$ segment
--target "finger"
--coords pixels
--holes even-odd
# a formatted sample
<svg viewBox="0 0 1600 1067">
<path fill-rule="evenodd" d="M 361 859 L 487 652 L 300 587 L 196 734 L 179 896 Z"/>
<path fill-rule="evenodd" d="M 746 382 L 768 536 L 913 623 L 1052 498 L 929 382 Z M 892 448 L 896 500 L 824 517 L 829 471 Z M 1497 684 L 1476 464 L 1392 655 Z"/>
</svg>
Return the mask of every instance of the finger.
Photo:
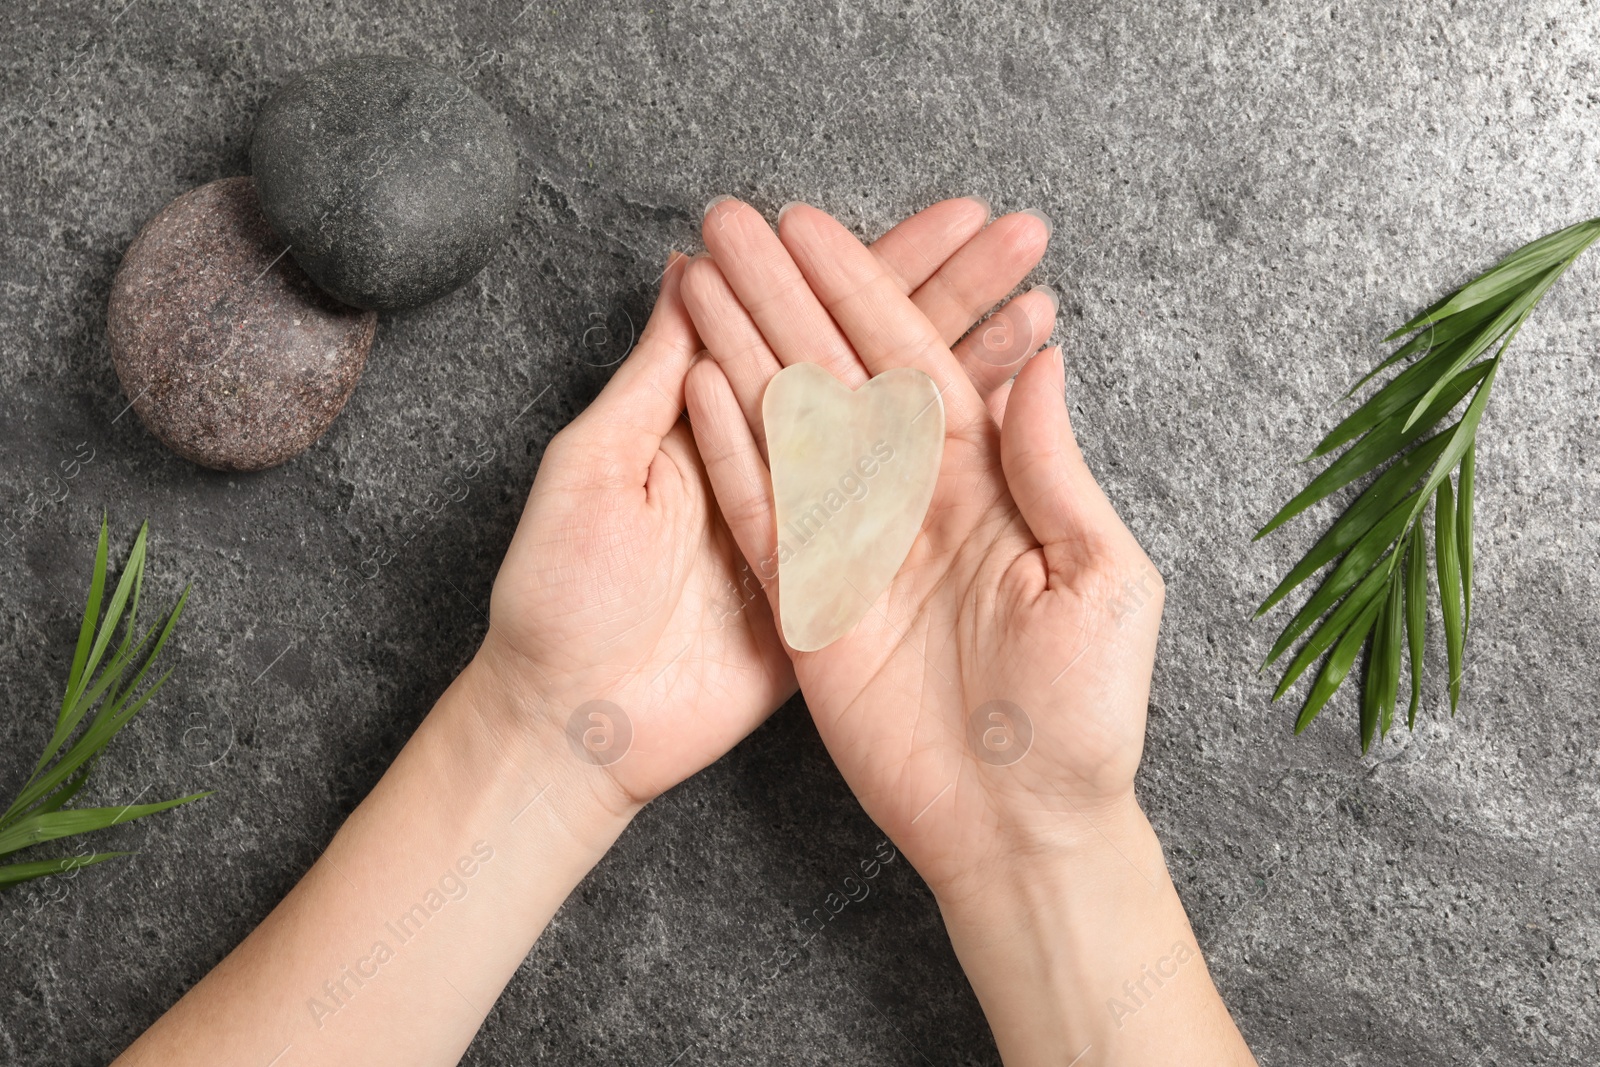
<svg viewBox="0 0 1600 1067">
<path fill-rule="evenodd" d="M 1052 228 L 1047 216 L 1035 210 L 1010 214 L 995 221 L 952 255 L 946 263 L 912 294 L 912 299 L 948 345 L 952 345 L 986 313 L 1009 294 L 1037 265 L 1047 248 Z"/>
<path fill-rule="evenodd" d="M 1014 378 L 1004 383 L 985 398 L 985 402 L 995 423 L 1003 427 L 1007 404 L 1014 382 Z"/>
<path fill-rule="evenodd" d="M 800 362 L 816 362 L 852 389 L 864 384 L 869 375 L 849 342 L 818 299 L 779 238 L 758 211 L 735 199 L 727 198 L 712 202 L 701 225 L 705 245 L 779 361 L 785 366 Z M 888 275 L 882 264 L 863 249 L 881 274 Z"/>
<path fill-rule="evenodd" d="M 683 280 L 684 299 L 704 345 L 721 368 L 765 458 L 761 400 L 767 383 L 782 367 L 714 260 L 707 256 L 692 257 L 686 267 Z"/>
<path fill-rule="evenodd" d="M 989 202 L 977 197 L 959 197 L 935 203 L 899 223 L 869 247 L 900 284 L 902 291 L 909 294 L 922 286 L 946 265 L 947 261 L 984 231 L 990 212 Z M 982 306 L 988 308 L 998 300 L 998 296 Z"/>
<path fill-rule="evenodd" d="M 745 558 L 770 595 L 775 594 L 776 560 L 776 535 L 770 476 L 759 455 L 753 435 L 726 375 L 714 360 L 700 360 L 689 375 L 686 392 L 692 430 L 720 511 Z"/>
<path fill-rule="evenodd" d="M 779 234 L 817 299 L 841 328 L 872 375 L 901 365 L 922 370 L 932 378 L 943 395 L 947 427 L 952 434 L 972 434 L 988 424 L 988 415 L 969 380 L 934 327 L 890 277 L 880 262 L 831 216 L 805 204 L 790 205 L 779 219 Z"/>
<path fill-rule="evenodd" d="M 1037 355 L 1016 377 L 1006 404 L 1001 432 L 1002 464 L 1010 492 L 1035 538 L 1044 546 L 1052 573 L 1063 573 L 1070 563 L 1132 539 L 1087 467 L 1072 432 L 1064 397 L 1064 370 L 1060 348 L 1052 347 Z"/>
<path fill-rule="evenodd" d="M 682 296 L 681 283 L 687 256 L 671 251 L 656 304 L 637 344 L 592 404 L 571 425 L 574 436 L 590 438 L 594 447 L 606 449 L 610 461 L 597 465 L 616 480 L 642 485 L 663 438 L 683 412 L 685 377 L 701 344 Z"/>
<path fill-rule="evenodd" d="M 686 265 L 683 283 L 684 297 L 703 343 L 722 366 L 765 458 L 761 400 L 768 381 L 782 366 L 711 256 L 696 256 Z M 908 294 L 931 279 L 983 229 L 989 213 L 989 203 L 973 196 L 940 201 L 904 220 L 873 244 L 872 250 Z"/>
<path fill-rule="evenodd" d="M 1042 284 L 1008 302 L 959 341 L 951 350 L 958 362 L 964 368 L 978 393 L 987 400 L 994 391 L 1010 380 L 1024 362 L 1035 354 L 1055 330 L 1058 303 L 1054 290 Z"/>
</svg>

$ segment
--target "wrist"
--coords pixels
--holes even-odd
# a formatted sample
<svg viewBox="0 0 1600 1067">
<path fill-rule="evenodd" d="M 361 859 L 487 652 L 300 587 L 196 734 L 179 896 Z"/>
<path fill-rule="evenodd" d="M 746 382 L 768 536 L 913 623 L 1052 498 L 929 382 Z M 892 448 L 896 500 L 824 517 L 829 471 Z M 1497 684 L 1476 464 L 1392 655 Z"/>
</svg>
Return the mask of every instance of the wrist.
<svg viewBox="0 0 1600 1067">
<path fill-rule="evenodd" d="M 457 758 L 469 765 L 463 769 L 487 790 L 503 798 L 509 821 L 520 822 L 523 814 L 536 806 L 550 814 L 578 841 L 597 845 L 602 854 L 641 807 L 626 794 L 604 767 L 584 758 L 568 739 L 562 710 L 542 688 L 528 683 L 527 672 L 506 658 L 514 654 L 487 640 L 451 686 L 438 710 L 449 717 Z"/>
<path fill-rule="evenodd" d="M 1131 863 L 1150 882 L 1165 878 L 1164 857 L 1150 824 L 1129 788 L 1124 795 L 1091 808 L 1082 804 L 1052 817 L 1049 831 L 1032 826 L 1027 833 L 1002 834 L 985 863 L 974 864 L 958 876 L 930 886 L 947 921 L 980 923 L 1021 922 L 1063 900 L 1062 896 L 1129 873 Z M 995 902 L 1005 902 L 1006 908 L 996 911 Z"/>
<path fill-rule="evenodd" d="M 937 894 L 953 946 L 990 1023 L 1006 1067 L 1059 1064 L 1093 1048 L 1098 1064 L 1170 1062 L 1173 1049 L 1192 1041 L 1196 1062 L 1250 1063 L 1215 992 L 1179 899 L 1166 870 L 1162 849 L 1148 821 L 1133 800 L 1098 813 L 1090 833 L 1068 848 L 1042 849 L 1011 862 L 999 862 L 957 894 Z"/>
<path fill-rule="evenodd" d="M 1145 880 L 1166 877 L 1149 871 L 1152 834 L 1142 812 L 1132 803 L 1098 820 L 1088 834 L 1067 846 L 1035 848 L 991 864 L 956 892 L 936 893 L 953 947 L 989 1021 L 1005 1065 L 1019 1067 L 1065 1062 L 1096 1046 L 1102 1063 L 1108 1050 L 1100 1008 L 1108 977 L 1127 968 L 1110 961 L 1120 956 L 1119 945 L 1141 909 L 1127 909 L 1130 898 L 1149 898 Z"/>
</svg>

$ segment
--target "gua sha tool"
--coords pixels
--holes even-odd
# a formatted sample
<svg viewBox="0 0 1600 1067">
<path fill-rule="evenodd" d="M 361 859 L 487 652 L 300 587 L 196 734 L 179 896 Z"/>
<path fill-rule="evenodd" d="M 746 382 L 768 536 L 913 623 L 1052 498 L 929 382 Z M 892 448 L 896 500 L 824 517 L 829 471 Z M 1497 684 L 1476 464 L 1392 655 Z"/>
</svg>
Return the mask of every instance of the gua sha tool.
<svg viewBox="0 0 1600 1067">
<path fill-rule="evenodd" d="M 863 618 L 905 561 L 929 506 L 942 460 L 945 419 L 941 393 L 929 375 L 911 368 L 892 368 L 853 392 L 817 364 L 797 363 L 777 373 L 768 384 L 763 399 L 763 415 L 774 496 L 781 628 L 788 645 L 798 651 L 817 651 L 846 634 Z"/>
</svg>

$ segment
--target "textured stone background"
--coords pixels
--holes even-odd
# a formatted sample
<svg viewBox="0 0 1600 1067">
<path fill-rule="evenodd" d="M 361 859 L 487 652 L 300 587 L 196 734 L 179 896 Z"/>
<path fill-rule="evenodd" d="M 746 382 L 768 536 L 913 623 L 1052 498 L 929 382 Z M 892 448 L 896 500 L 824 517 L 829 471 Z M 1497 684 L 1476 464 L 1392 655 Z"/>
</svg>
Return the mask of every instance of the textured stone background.
<svg viewBox="0 0 1600 1067">
<path fill-rule="evenodd" d="M 1170 583 L 1142 790 L 1223 993 L 1265 1065 L 1593 1064 L 1600 1035 L 1595 641 L 1600 640 L 1600 471 L 1594 462 L 1600 255 L 1581 261 L 1522 335 L 1490 406 L 1480 445 L 1480 576 L 1465 709 L 1452 722 L 1435 687 L 1422 725 L 1359 759 L 1347 698 L 1298 741 L 1253 669 L 1271 634 L 1249 611 L 1332 511 L 1252 547 L 1247 535 L 1304 477 L 1289 464 L 1330 424 L 1341 391 L 1378 355 L 1385 330 L 1515 245 L 1595 211 L 1600 14 L 1585 0 L 1489 4 L 930 2 L 856 4 L 411 2 L 378 5 L 17 0 L 0 11 L 0 504 L 13 518 L 0 561 L 0 783 L 12 790 L 37 752 L 67 662 L 100 509 L 123 536 L 150 517 L 157 594 L 196 584 L 173 685 L 102 766 L 93 798 L 107 803 L 215 787 L 214 799 L 101 837 L 140 856 L 0 897 L 0 1063 L 104 1063 L 216 962 L 294 883 L 476 645 L 493 574 L 546 440 L 590 399 L 645 314 L 668 247 L 694 248 L 701 204 L 729 192 L 769 210 L 804 197 L 872 234 L 933 199 L 967 192 L 1052 214 L 1057 236 L 1038 277 L 1061 285 L 1073 413 L 1092 465 Z M 284 78 L 319 61 L 360 50 L 413 54 L 453 67 L 513 120 L 525 181 L 514 240 L 471 287 L 428 309 L 384 318 L 367 375 L 342 418 L 306 456 L 261 476 L 214 476 L 165 453 L 125 409 L 106 349 L 103 313 L 114 266 L 141 223 L 182 190 L 244 170 L 253 113 Z M 925 889 L 901 859 L 774 983 L 753 981 L 766 958 L 878 841 L 795 703 L 726 759 L 646 811 L 558 917 L 489 1018 L 467 1062 L 988 1064 L 996 1054 Z M 498 456 L 462 501 L 430 516 L 421 503 L 484 445 Z M 14 516 L 82 442 L 94 458 L 25 526 Z M 361 561 L 392 551 L 394 562 L 366 581 Z"/>
</svg>

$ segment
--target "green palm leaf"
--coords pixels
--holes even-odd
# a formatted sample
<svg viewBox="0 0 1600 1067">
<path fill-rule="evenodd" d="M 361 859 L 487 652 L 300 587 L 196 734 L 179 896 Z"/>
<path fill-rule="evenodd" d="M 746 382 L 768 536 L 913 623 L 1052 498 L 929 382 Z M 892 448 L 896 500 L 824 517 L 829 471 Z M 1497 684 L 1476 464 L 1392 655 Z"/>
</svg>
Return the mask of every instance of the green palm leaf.
<svg viewBox="0 0 1600 1067">
<path fill-rule="evenodd" d="M 1309 461 L 1330 453 L 1364 434 L 1402 409 L 1412 405 L 1432 387 L 1448 360 L 1449 351 L 1435 350 L 1423 359 L 1407 367 L 1328 433 L 1305 460 Z"/>
<path fill-rule="evenodd" d="M 1431 381 L 1443 373 L 1444 367 L 1457 362 L 1464 351 L 1483 351 L 1497 336 L 1490 325 L 1505 309 L 1510 300 L 1502 299 L 1483 303 L 1463 311 L 1445 322 L 1432 324 L 1422 329 L 1370 371 L 1345 396 L 1346 400 L 1352 397 L 1371 380 L 1394 365 L 1420 353 L 1426 353 L 1427 358 L 1416 362 L 1406 370 L 1426 373 Z M 1397 384 L 1406 378 L 1403 374 L 1390 384 Z"/>
<path fill-rule="evenodd" d="M 1357 622 L 1365 609 L 1377 599 L 1387 580 L 1393 556 L 1385 562 L 1374 568 L 1316 630 L 1293 659 L 1281 679 L 1273 699 L 1280 699 L 1316 659 L 1329 650 L 1347 630 Z"/>
<path fill-rule="evenodd" d="M 1449 434 L 1439 434 L 1404 456 L 1373 482 L 1278 585 L 1257 610 L 1257 616 L 1264 614 L 1282 600 L 1286 595 L 1328 563 L 1346 553 L 1396 508 L 1421 477 L 1424 470 L 1436 461 L 1449 441 Z"/>
<path fill-rule="evenodd" d="M 106 518 L 103 514 L 97 546 L 88 601 L 80 628 L 78 640 L 61 709 L 60 717 L 65 718 L 72 704 L 74 693 L 84 672 L 90 649 L 93 643 L 106 577 L 108 558 L 108 527 Z"/>
<path fill-rule="evenodd" d="M 1430 405 L 1421 417 L 1408 424 L 1396 418 L 1387 419 L 1368 432 L 1274 516 L 1254 537 L 1260 539 L 1303 511 L 1388 462 L 1412 444 L 1459 404 L 1461 398 L 1481 383 L 1493 371 L 1493 359 L 1458 374 Z"/>
<path fill-rule="evenodd" d="M 1461 463 L 1459 474 L 1459 491 L 1457 503 L 1457 536 L 1464 607 L 1464 627 L 1470 621 L 1472 586 L 1473 554 L 1473 505 L 1475 470 L 1475 447 L 1469 447 Z"/>
<path fill-rule="evenodd" d="M 106 599 L 109 546 L 109 526 L 103 516 L 88 595 L 63 699 L 50 737 L 30 776 L 0 817 L 0 859 L 37 844 L 102 829 L 176 807 L 210 794 L 196 793 L 172 800 L 116 807 L 70 808 L 66 806 L 84 787 L 107 746 L 163 686 L 166 674 L 140 689 L 179 619 L 189 593 L 186 588 L 161 625 L 138 633 L 137 619 L 147 559 L 148 526 L 142 526 L 110 598 Z M 0 890 L 27 880 L 67 871 L 127 854 L 120 852 L 97 852 L 90 855 L 16 862 L 0 866 Z M 123 636 L 112 647 L 120 627 Z"/>
<path fill-rule="evenodd" d="M 1350 549 L 1313 595 L 1290 622 L 1268 653 L 1267 665 L 1274 662 L 1319 618 L 1344 594 L 1355 587 L 1358 581 L 1370 571 L 1375 561 L 1386 552 L 1406 525 L 1414 509 L 1418 494 L 1412 494 L 1389 512 L 1358 541 Z"/>
<path fill-rule="evenodd" d="M 1404 596 L 1403 569 L 1396 565 L 1389 581 L 1388 600 L 1379 620 L 1374 640 L 1376 682 L 1372 687 L 1375 693 L 1368 702 L 1376 705 L 1377 728 L 1379 736 L 1386 736 L 1392 725 L 1397 700 L 1403 641 L 1404 619 Z"/>
<path fill-rule="evenodd" d="M 1531 308 L 1553 283 L 1564 268 L 1557 268 L 1540 275 L 1534 288 L 1514 301 L 1484 327 L 1462 351 L 1454 357 L 1441 373 L 1439 378 L 1415 404 L 1404 425 L 1407 429 L 1420 419 L 1426 418 L 1438 397 L 1450 384 L 1450 380 L 1498 340 L 1501 346 L 1496 358 L 1508 347 Z"/>
<path fill-rule="evenodd" d="M 1420 702 L 1422 678 L 1425 654 L 1427 609 L 1426 528 L 1421 524 L 1414 526 L 1406 566 L 1406 626 L 1409 656 L 1409 669 L 1411 684 L 1411 696 L 1407 716 L 1408 729 L 1414 728 L 1416 713 Z"/>
<path fill-rule="evenodd" d="M 1356 618 L 1353 624 L 1340 636 L 1316 681 L 1297 721 L 1295 730 L 1298 734 L 1307 728 L 1343 681 L 1373 626 L 1377 616 L 1386 601 L 1381 597 L 1374 597 Z"/>
<path fill-rule="evenodd" d="M 1557 264 L 1568 265 L 1600 234 L 1600 219 L 1591 219 L 1573 225 L 1524 245 L 1472 281 L 1467 283 L 1398 329 L 1386 339 L 1391 341 L 1446 318 L 1513 288 L 1526 286 L 1528 279 Z"/>
<path fill-rule="evenodd" d="M 74 809 L 39 813 L 19 821 L 0 832 L 0 854 L 7 854 L 31 845 L 106 828 L 172 808 L 210 794 L 205 791 L 172 800 L 148 804 Z"/>
<path fill-rule="evenodd" d="M 1453 715 L 1461 697 L 1467 626 L 1471 616 L 1476 437 L 1502 358 L 1535 307 L 1561 275 L 1600 235 L 1600 219 L 1590 219 L 1528 243 L 1413 317 L 1386 339 L 1401 345 L 1358 382 L 1347 397 L 1393 367 L 1399 371 L 1323 437 L 1307 459 L 1335 458 L 1254 535 L 1258 540 L 1337 492 L 1370 477 L 1371 481 L 1265 598 L 1255 614 L 1267 613 L 1325 568 L 1332 567 L 1276 638 L 1262 666 L 1271 665 L 1303 639 L 1271 698 L 1280 700 L 1319 658 L 1324 660 L 1294 726 L 1297 733 L 1307 728 L 1346 679 L 1363 646 L 1367 648 L 1366 680 L 1359 702 L 1361 751 L 1388 733 L 1398 706 L 1401 657 L 1409 661 L 1411 692 L 1406 722 L 1412 729 L 1422 702 L 1429 577 L 1428 505 L 1432 503 L 1434 573 L 1438 584 L 1449 678 L 1446 685 Z M 1457 421 L 1429 437 L 1429 433 L 1465 401 L 1466 407 Z"/>
<path fill-rule="evenodd" d="M 111 859 L 132 854 L 128 852 L 113 851 L 92 853 L 85 855 L 0 865 L 0 890 L 22 882 L 50 875 L 63 873 Z"/>
<path fill-rule="evenodd" d="M 1456 712 L 1459 700 L 1464 644 L 1460 563 L 1456 529 L 1456 509 L 1450 482 L 1446 480 L 1438 488 L 1435 515 L 1436 559 L 1442 616 L 1446 638 L 1447 660 L 1449 673 L 1448 686 L 1452 715 Z"/>
</svg>

